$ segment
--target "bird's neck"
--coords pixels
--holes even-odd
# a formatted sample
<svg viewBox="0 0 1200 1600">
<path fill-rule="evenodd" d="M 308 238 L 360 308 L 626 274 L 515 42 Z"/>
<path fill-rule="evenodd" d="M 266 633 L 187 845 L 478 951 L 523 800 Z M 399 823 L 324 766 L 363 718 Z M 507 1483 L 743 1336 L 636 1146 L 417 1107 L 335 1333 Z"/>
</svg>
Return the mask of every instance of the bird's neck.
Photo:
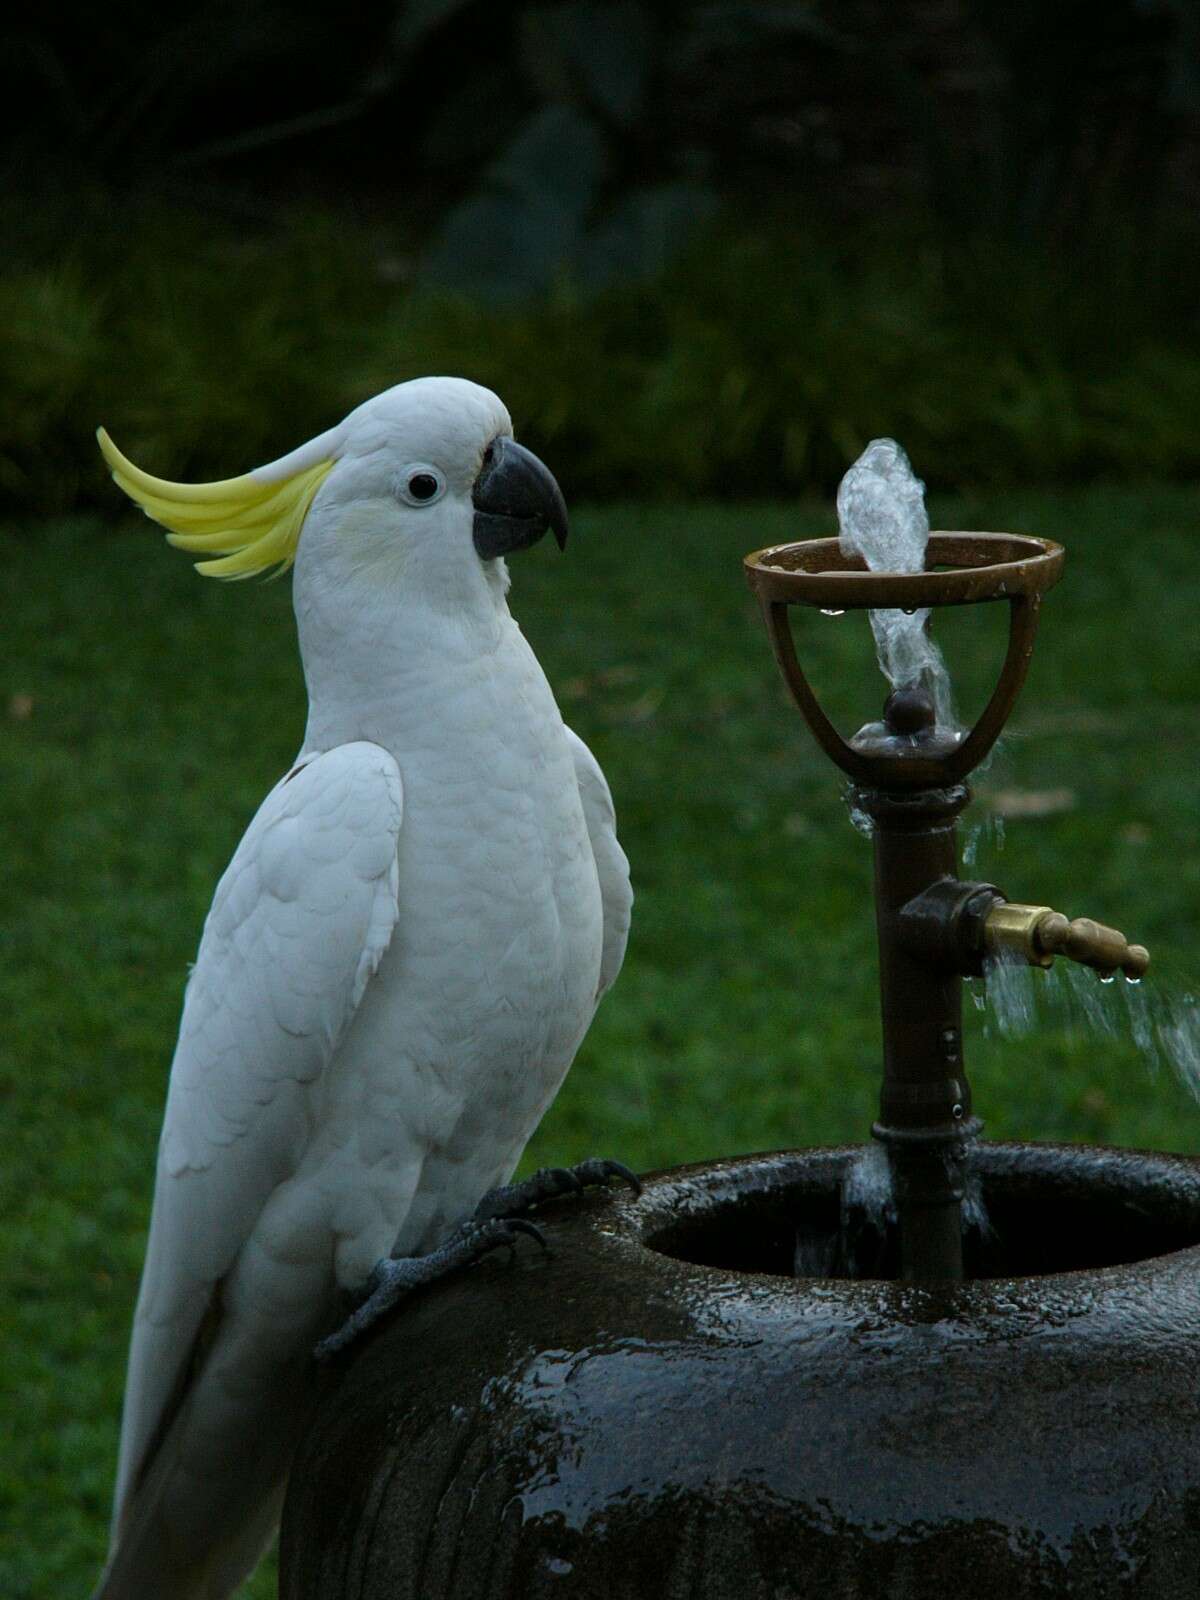
<svg viewBox="0 0 1200 1600">
<path fill-rule="evenodd" d="M 419 574 L 408 573 L 409 585 L 373 570 L 308 570 L 296 563 L 293 601 L 310 708 L 303 754 L 366 738 L 394 750 L 437 723 L 439 703 L 457 694 L 462 683 L 478 673 L 481 663 L 496 656 L 516 627 L 506 604 L 507 576 L 502 562 L 476 563 L 455 586 L 421 583 Z"/>
</svg>

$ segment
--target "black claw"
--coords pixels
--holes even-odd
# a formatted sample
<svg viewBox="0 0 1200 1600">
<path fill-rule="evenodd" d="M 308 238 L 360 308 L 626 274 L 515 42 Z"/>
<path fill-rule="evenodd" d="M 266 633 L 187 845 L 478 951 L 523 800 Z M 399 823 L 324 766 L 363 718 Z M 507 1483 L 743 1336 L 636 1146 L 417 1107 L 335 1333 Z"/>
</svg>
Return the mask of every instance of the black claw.
<svg viewBox="0 0 1200 1600">
<path fill-rule="evenodd" d="M 619 1178 L 631 1188 L 635 1195 L 641 1195 L 643 1191 L 643 1186 L 640 1179 L 631 1169 L 619 1162 L 611 1160 L 606 1163 L 609 1170 L 609 1174 Z"/>
<path fill-rule="evenodd" d="M 618 1178 L 631 1187 L 635 1194 L 642 1194 L 642 1185 L 640 1179 L 624 1164 L 611 1159 L 593 1158 L 579 1164 L 575 1171 L 584 1183 L 605 1184 L 611 1178 Z"/>
<path fill-rule="evenodd" d="M 546 1253 L 550 1253 L 550 1248 L 543 1231 L 533 1223 L 523 1218 L 515 1217 L 506 1220 L 506 1227 L 509 1231 L 524 1233 L 536 1240 Z"/>
</svg>

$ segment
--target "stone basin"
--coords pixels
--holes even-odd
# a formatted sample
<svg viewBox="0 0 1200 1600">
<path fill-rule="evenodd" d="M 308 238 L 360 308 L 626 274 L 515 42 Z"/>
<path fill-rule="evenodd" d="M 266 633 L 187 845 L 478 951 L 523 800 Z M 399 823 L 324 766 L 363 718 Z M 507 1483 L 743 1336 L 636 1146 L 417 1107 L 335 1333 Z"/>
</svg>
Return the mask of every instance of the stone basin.
<svg viewBox="0 0 1200 1600">
<path fill-rule="evenodd" d="M 798 1233 L 831 1273 L 847 1270 L 839 1226 L 841 1179 L 861 1147 L 757 1155 L 652 1174 L 641 1197 L 590 1193 L 539 1212 L 552 1252 L 524 1240 L 513 1263 L 499 1256 L 415 1296 L 330 1371 L 294 1467 L 283 1519 L 280 1595 L 286 1600 L 734 1600 L 1063 1596 L 1190 1600 L 1200 1593 L 1200 1160 L 1118 1149 L 982 1142 L 973 1155 L 991 1227 L 968 1236 L 966 1283 L 916 1286 L 890 1279 L 892 1242 L 884 1235 L 857 1251 L 880 1277 L 791 1277 Z"/>
</svg>

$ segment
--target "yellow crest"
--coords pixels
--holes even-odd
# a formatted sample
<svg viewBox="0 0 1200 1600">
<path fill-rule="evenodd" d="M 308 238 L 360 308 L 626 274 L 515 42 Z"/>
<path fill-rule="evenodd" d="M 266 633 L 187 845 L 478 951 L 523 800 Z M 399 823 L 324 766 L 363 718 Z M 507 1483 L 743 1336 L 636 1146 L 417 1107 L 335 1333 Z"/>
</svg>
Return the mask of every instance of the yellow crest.
<svg viewBox="0 0 1200 1600">
<path fill-rule="evenodd" d="M 292 564 L 304 519 L 316 493 L 334 463 L 330 458 L 272 482 L 252 473 L 231 479 L 197 484 L 176 483 L 146 474 L 121 454 L 103 427 L 96 432 L 100 448 L 118 486 L 151 518 L 168 529 L 168 542 L 179 548 L 210 557 L 196 563 L 196 570 L 205 575 L 232 578 L 249 577 L 275 565 L 281 571 Z"/>
</svg>

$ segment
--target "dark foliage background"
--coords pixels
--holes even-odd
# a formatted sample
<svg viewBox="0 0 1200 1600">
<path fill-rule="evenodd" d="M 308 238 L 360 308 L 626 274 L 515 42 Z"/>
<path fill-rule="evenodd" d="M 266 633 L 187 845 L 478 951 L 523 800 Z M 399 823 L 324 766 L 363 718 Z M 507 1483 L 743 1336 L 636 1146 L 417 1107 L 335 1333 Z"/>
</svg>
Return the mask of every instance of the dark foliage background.
<svg viewBox="0 0 1200 1600">
<path fill-rule="evenodd" d="M 163 184 L 189 204 L 214 185 L 254 189 L 264 198 L 315 194 L 397 210 L 423 240 L 436 222 L 466 233 L 468 217 L 503 195 L 536 231 L 520 243 L 519 273 L 531 278 L 561 265 L 562 247 L 616 232 L 638 211 L 686 197 L 693 203 L 821 200 L 842 216 L 913 202 L 931 207 L 947 226 L 1065 236 L 1191 198 L 1198 153 L 1197 11 L 1191 0 L 857 0 L 698 5 L 630 0 L 414 0 L 396 5 L 221 0 L 187 9 L 120 0 L 105 9 L 68 6 L 10 23 L 2 55 L 13 164 L 118 188 Z M 495 235 L 492 211 L 473 243 Z M 490 275 L 500 267 L 493 247 L 482 264 Z"/>
<path fill-rule="evenodd" d="M 412 0 L 409 4 L 217 3 L 187 10 L 120 0 L 110 7 L 25 13 L 6 27 L 0 58 L 10 243 L 0 277 L 0 376 L 13 402 L 0 453 L 0 491 L 17 510 L 54 509 L 105 493 L 90 441 L 99 417 L 165 472 L 228 472 L 314 431 L 374 389 L 423 369 L 463 370 L 501 389 L 531 441 L 550 448 L 576 492 L 601 496 L 826 490 L 871 433 L 897 432 L 935 486 L 1194 473 L 1200 376 L 1194 272 L 1200 143 L 1200 13 L 1195 0 L 799 0 L 792 4 L 651 4 L 630 0 Z"/>
</svg>

